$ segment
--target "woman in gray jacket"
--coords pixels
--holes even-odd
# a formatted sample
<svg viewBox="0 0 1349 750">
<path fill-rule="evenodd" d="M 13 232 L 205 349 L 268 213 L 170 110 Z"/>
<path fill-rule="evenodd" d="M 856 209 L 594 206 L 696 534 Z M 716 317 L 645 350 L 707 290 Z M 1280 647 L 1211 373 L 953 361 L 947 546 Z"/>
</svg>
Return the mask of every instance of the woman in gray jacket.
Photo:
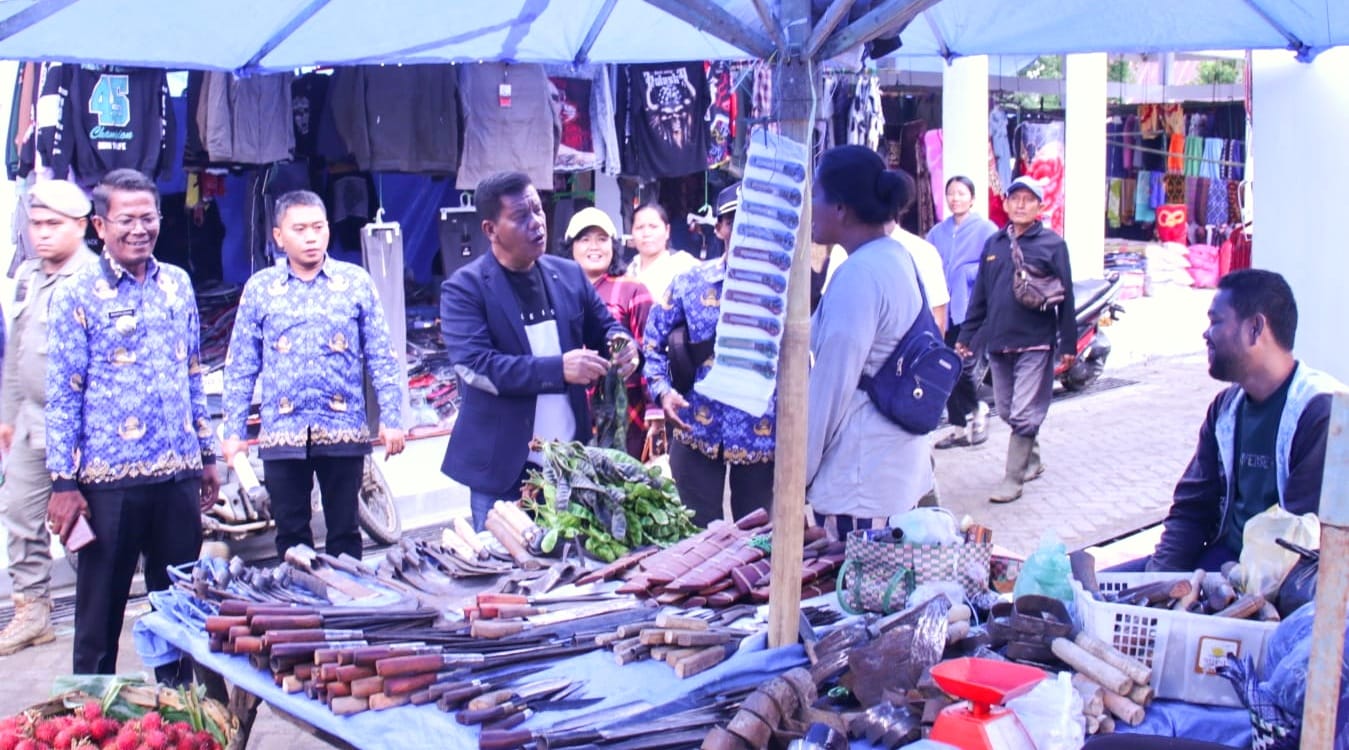
<svg viewBox="0 0 1349 750">
<path fill-rule="evenodd" d="M 911 197 L 914 183 L 903 174 L 888 171 L 878 154 L 861 146 L 841 146 L 825 152 L 816 173 L 811 210 L 813 242 L 841 245 L 849 255 L 833 276 L 812 321 L 807 460 L 807 499 L 821 524 L 840 539 L 852 529 L 884 526 L 890 516 L 910 510 L 933 485 L 927 436 L 908 433 L 880 413 L 859 385 L 861 376 L 875 374 L 920 314 L 932 314 L 922 306 L 914 263 L 901 244 L 886 235 L 885 224 Z"/>
</svg>

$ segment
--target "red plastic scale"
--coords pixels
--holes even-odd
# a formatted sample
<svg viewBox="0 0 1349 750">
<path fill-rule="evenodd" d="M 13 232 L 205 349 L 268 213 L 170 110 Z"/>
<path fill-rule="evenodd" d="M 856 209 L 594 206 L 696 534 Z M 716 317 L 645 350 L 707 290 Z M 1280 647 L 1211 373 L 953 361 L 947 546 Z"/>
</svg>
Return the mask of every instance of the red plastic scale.
<svg viewBox="0 0 1349 750">
<path fill-rule="evenodd" d="M 1026 693 L 1047 676 L 1043 670 L 1025 665 L 978 658 L 960 658 L 943 662 L 932 667 L 931 674 L 938 686 L 951 695 L 966 701 L 948 707 L 940 712 L 929 738 L 966 750 L 1034 750 L 1034 744 L 1013 712 L 1001 706 L 1006 700 Z"/>
</svg>

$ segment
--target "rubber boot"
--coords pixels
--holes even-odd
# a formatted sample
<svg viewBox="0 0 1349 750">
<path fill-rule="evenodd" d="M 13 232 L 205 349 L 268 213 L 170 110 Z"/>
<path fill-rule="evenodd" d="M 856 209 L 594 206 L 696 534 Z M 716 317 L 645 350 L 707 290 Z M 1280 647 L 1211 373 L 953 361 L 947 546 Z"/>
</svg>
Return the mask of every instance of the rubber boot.
<svg viewBox="0 0 1349 750">
<path fill-rule="evenodd" d="M 13 598 L 14 604 L 14 614 L 9 624 L 0 633 L 0 656 L 13 654 L 30 646 L 48 643 L 56 639 L 50 624 L 51 606 L 50 601 L 44 598 L 29 597 L 16 593 Z"/>
<path fill-rule="evenodd" d="M 1046 466 L 1041 462 L 1040 455 L 1040 448 L 1038 442 L 1038 438 L 1033 440 L 1024 479 L 1025 482 L 1029 482 L 1039 478 L 1044 473 Z"/>
<path fill-rule="evenodd" d="M 980 445 L 988 440 L 988 420 L 989 406 L 981 400 L 968 423 L 967 439 L 970 446 Z"/>
<path fill-rule="evenodd" d="M 997 503 L 1009 503 L 1021 497 L 1024 478 L 1034 442 L 1034 438 L 1012 434 L 1009 440 L 1007 460 L 1004 478 L 990 496 L 990 502 Z"/>
</svg>

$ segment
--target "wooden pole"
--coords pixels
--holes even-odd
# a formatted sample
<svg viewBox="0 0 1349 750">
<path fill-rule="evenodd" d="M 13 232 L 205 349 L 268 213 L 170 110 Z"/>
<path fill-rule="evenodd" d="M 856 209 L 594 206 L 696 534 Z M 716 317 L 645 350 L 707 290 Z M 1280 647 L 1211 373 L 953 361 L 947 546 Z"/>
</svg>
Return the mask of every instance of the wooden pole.
<svg viewBox="0 0 1349 750">
<path fill-rule="evenodd" d="M 1336 728 L 1349 717 L 1337 717 L 1344 650 L 1346 609 L 1349 605 L 1349 394 L 1339 393 L 1334 396 L 1326 450 L 1321 498 L 1318 514 L 1321 522 L 1321 546 L 1311 650 L 1304 707 L 1301 747 L 1317 750 L 1330 750 L 1334 745 Z"/>
<path fill-rule="evenodd" d="M 805 498 L 805 467 L 807 432 L 810 321 L 809 302 L 810 272 L 810 187 L 808 178 L 787 293 L 787 312 L 778 373 L 775 472 L 768 642 L 770 647 L 788 646 L 798 641 Z M 811 146 L 813 131 L 815 78 L 813 64 L 801 54 L 811 29 L 809 0 L 781 0 L 780 13 L 789 48 L 783 51 L 784 62 L 775 69 L 774 82 L 779 129 L 782 136 L 807 144 L 807 153 L 813 153 Z"/>
</svg>

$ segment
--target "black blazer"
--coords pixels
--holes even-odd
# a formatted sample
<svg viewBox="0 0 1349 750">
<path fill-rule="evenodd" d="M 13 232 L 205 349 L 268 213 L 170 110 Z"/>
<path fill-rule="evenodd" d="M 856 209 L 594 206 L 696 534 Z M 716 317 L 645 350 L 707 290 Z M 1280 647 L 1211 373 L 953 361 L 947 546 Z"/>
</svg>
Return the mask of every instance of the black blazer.
<svg viewBox="0 0 1349 750">
<path fill-rule="evenodd" d="M 577 441 L 588 442 L 591 436 L 591 424 L 585 387 L 565 383 L 561 356 L 540 357 L 532 356 L 516 298 L 500 263 L 489 253 L 465 265 L 442 284 L 441 304 L 442 335 L 461 383 L 461 407 L 442 465 L 442 473 L 474 490 L 503 495 L 514 492 L 529 454 L 528 444 L 534 435 L 534 415 L 537 394 L 567 393 L 575 417 Z M 561 351 L 566 352 L 583 346 L 606 354 L 608 338 L 624 332 L 575 261 L 544 255 L 538 261 L 543 271 L 545 286 L 555 312 Z"/>
</svg>

